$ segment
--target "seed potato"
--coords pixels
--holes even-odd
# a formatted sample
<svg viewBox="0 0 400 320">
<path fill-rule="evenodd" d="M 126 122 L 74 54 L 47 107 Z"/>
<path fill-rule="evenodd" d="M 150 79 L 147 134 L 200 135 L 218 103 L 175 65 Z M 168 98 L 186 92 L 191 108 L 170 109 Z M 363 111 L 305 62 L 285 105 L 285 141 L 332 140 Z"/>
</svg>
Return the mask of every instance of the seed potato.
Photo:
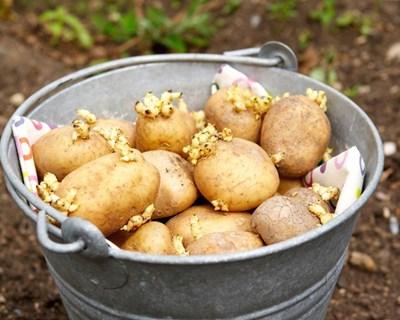
<svg viewBox="0 0 400 320">
<path fill-rule="evenodd" d="M 273 104 L 265 116 L 262 125 L 260 143 L 261 147 L 270 155 L 281 153 L 284 155 L 283 160 L 278 163 L 277 167 L 280 175 L 289 178 L 297 178 L 303 176 L 309 171 L 316 167 L 326 150 L 331 136 L 331 129 L 329 120 L 317 103 L 307 97 L 298 95 L 285 97 Z"/>
<path fill-rule="evenodd" d="M 258 233 L 267 245 L 273 244 L 282 241 L 286 240 L 316 228 L 320 224 L 320 220 L 308 210 L 305 204 L 288 197 L 278 195 L 267 200 L 260 205 L 254 212 L 251 219 L 251 225 L 254 232 Z"/>
<path fill-rule="evenodd" d="M 181 98 L 183 93 L 167 91 L 162 94 L 160 98 L 158 98 L 150 92 L 145 95 L 143 102 L 137 101 L 135 105 L 135 109 L 137 113 L 136 128 L 136 148 L 143 152 L 153 150 L 165 150 L 177 153 L 184 157 L 183 147 L 189 144 L 193 135 L 196 130 L 196 121 L 187 110 L 187 106 Z M 177 99 L 181 108 L 176 108 L 172 103 Z"/>
<path fill-rule="evenodd" d="M 221 131 L 225 128 L 229 128 L 232 130 L 234 137 L 241 138 L 258 143 L 260 138 L 261 124 L 262 126 L 261 115 L 265 113 L 266 108 L 260 111 L 260 113 L 256 113 L 257 103 L 264 104 L 263 100 L 253 95 L 250 90 L 236 86 L 221 88 L 210 97 L 205 106 L 205 111 L 206 119 L 215 126 L 218 131 Z"/>
<path fill-rule="evenodd" d="M 201 255 L 220 254 L 237 252 L 249 250 L 259 248 L 265 245 L 258 235 L 250 232 L 240 231 L 225 231 L 227 232 L 210 233 L 193 242 L 188 245 L 187 250 L 189 253 L 189 255 Z"/>
<path fill-rule="evenodd" d="M 35 164 L 39 179 L 42 180 L 46 172 L 52 172 L 60 181 L 71 172 L 84 164 L 104 155 L 112 153 L 112 151 L 105 139 L 95 132 L 91 131 L 87 139 L 78 138 L 74 142 L 73 137 L 76 131 L 72 126 L 64 126 L 52 130 L 44 134 L 32 147 Z"/>
<path fill-rule="evenodd" d="M 137 230 L 122 244 L 121 248 L 125 250 L 134 251 L 145 253 L 163 255 L 171 255 L 176 254 L 172 243 L 172 239 L 171 234 L 168 228 L 162 222 L 152 221 L 147 223 L 142 226 Z"/>
<path fill-rule="evenodd" d="M 294 188 L 298 188 L 305 187 L 301 178 L 288 178 L 280 177 L 280 183 L 277 192 L 278 193 L 281 195 L 285 195 L 285 193 Z"/>
<path fill-rule="evenodd" d="M 238 138 L 234 138 L 229 142 L 221 140 L 217 142 L 215 152 L 208 157 L 200 159 L 195 166 L 194 175 L 195 182 L 202 195 L 209 201 L 218 201 L 227 207 L 227 211 L 246 211 L 255 208 L 264 201 L 275 194 L 279 185 L 279 177 L 275 167 L 267 153 L 258 145 L 252 142 Z"/>
<path fill-rule="evenodd" d="M 160 174 L 160 185 L 156 201 L 155 202 L 155 211 L 152 217 L 153 219 L 157 219 L 171 216 L 188 208 L 194 203 L 197 198 L 199 193 L 194 182 L 193 171 L 194 170 L 193 165 L 177 154 L 169 151 L 161 150 L 146 151 L 142 154 L 145 160 L 153 164 L 158 170 Z"/>
<path fill-rule="evenodd" d="M 333 210 L 330 205 L 326 202 L 322 200 L 321 196 L 315 192 L 310 188 L 304 187 L 297 187 L 299 188 L 294 188 L 287 191 L 284 195 L 293 199 L 301 202 L 307 205 L 318 203 L 319 203 L 326 212 L 333 212 Z"/>
<path fill-rule="evenodd" d="M 211 205 L 198 205 L 191 207 L 169 219 L 166 223 L 166 226 L 170 229 L 172 236 L 180 236 L 183 238 L 182 242 L 185 247 L 201 236 L 211 233 L 229 231 L 244 231 L 251 232 L 251 227 L 250 222 L 251 214 L 247 212 L 216 212 Z"/>
<path fill-rule="evenodd" d="M 100 157 L 78 168 L 65 177 L 60 183 L 56 191 L 56 195 L 63 199 L 68 198 L 68 194 L 72 189 L 76 190 L 76 195 L 72 202 L 79 207 L 68 215 L 71 217 L 80 217 L 89 220 L 94 224 L 107 236 L 117 231 L 126 224 L 129 219 L 133 216 L 142 214 L 146 208 L 156 200 L 158 190 L 160 182 L 160 176 L 158 170 L 151 164 L 144 160 L 140 153 L 136 150 L 137 161 L 122 162 L 120 154 L 114 153 Z"/>
</svg>

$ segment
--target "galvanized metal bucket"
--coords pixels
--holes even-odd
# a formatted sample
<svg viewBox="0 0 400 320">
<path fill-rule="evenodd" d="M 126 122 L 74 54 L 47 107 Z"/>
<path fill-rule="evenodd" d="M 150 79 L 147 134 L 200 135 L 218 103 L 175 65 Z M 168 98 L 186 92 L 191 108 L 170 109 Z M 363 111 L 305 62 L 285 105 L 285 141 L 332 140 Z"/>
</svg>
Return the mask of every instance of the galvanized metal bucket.
<svg viewBox="0 0 400 320">
<path fill-rule="evenodd" d="M 307 87 L 325 90 L 330 103 L 328 114 L 333 128 L 332 145 L 337 153 L 355 144 L 365 159 L 366 171 L 363 193 L 353 205 L 329 223 L 295 238 L 255 250 L 232 254 L 205 256 L 160 256 L 129 252 L 110 247 L 98 229 L 88 222 L 78 218 L 67 218 L 29 192 L 22 181 L 11 130 L 11 119 L 3 133 L 1 143 L 1 159 L 9 192 L 26 216 L 37 223 L 38 237 L 50 272 L 58 288 L 70 319 L 323 319 L 331 296 L 345 260 L 346 251 L 360 210 L 377 186 L 383 167 L 382 144 L 378 133 L 368 116 L 350 100 L 330 87 L 295 72 L 297 63 L 290 50 L 276 43 L 271 43 L 260 51 L 261 57 L 243 57 L 234 52 L 227 55 L 191 54 L 141 56 L 113 61 L 76 72 L 48 85 L 32 96 L 14 114 L 56 124 L 68 123 L 73 117 L 76 107 L 84 107 L 100 115 L 119 116 L 134 120 L 132 103 L 151 90 L 157 94 L 169 89 L 183 91 L 188 104 L 196 109 L 202 108 L 209 95 L 210 81 L 222 63 L 227 63 L 258 80 L 275 95 L 288 91 L 292 93 L 304 93 Z M 61 222 L 61 228 L 46 223 L 45 213 Z M 29 203 L 40 209 L 39 214 L 32 210 Z M 238 53 L 254 53 L 254 50 L 245 50 Z"/>
</svg>

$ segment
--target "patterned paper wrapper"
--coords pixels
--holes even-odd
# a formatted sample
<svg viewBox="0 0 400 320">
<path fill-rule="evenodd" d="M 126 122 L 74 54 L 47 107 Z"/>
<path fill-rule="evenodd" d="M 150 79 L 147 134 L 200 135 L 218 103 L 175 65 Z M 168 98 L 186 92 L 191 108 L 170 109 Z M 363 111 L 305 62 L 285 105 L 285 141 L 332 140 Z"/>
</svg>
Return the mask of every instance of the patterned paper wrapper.
<svg viewBox="0 0 400 320">
<path fill-rule="evenodd" d="M 345 210 L 361 195 L 365 171 L 365 164 L 358 149 L 354 146 L 330 159 L 329 161 L 316 168 L 307 174 L 304 178 L 304 182 L 306 186 L 310 186 L 314 181 L 324 186 L 335 186 L 339 188 L 341 192 L 336 205 L 335 213 L 338 214 Z M 12 128 L 22 174 L 24 183 L 29 190 L 36 194 L 36 185 L 39 183 L 32 152 L 32 145 L 45 133 L 59 126 L 37 121 L 24 117 L 15 116 Z M 225 64 L 221 66 L 219 70 L 214 77 L 211 86 L 212 94 L 220 88 L 231 85 L 239 85 L 250 89 L 256 94 L 262 97 L 268 94 L 262 85 L 230 66 Z"/>
<path fill-rule="evenodd" d="M 20 166 L 24 183 L 27 188 L 33 193 L 37 194 L 36 187 L 39 183 L 33 156 L 32 147 L 43 134 L 58 126 L 51 125 L 24 117 L 16 116 L 13 119 L 12 129 L 16 147 Z"/>
</svg>

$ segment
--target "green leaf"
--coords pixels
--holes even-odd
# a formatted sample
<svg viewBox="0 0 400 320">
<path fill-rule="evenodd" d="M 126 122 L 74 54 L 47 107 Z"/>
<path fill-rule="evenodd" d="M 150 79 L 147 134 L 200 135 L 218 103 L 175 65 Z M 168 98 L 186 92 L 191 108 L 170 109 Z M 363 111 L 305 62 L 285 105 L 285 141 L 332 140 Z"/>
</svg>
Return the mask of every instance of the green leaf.
<svg viewBox="0 0 400 320">
<path fill-rule="evenodd" d="M 178 35 L 172 35 L 170 36 L 165 38 L 160 41 L 163 45 L 177 53 L 183 53 L 187 51 L 187 48 L 182 38 Z"/>
<path fill-rule="evenodd" d="M 191 1 L 189 6 L 187 10 L 187 14 L 189 17 L 193 16 L 196 12 L 203 4 L 207 2 L 208 1 L 202 0 L 193 0 L 195 1 Z"/>
<path fill-rule="evenodd" d="M 314 79 L 319 81 L 324 82 L 326 81 L 326 73 L 324 69 L 320 67 L 315 67 L 317 68 L 312 69 L 309 75 L 310 75 L 310 77 Z"/>
</svg>

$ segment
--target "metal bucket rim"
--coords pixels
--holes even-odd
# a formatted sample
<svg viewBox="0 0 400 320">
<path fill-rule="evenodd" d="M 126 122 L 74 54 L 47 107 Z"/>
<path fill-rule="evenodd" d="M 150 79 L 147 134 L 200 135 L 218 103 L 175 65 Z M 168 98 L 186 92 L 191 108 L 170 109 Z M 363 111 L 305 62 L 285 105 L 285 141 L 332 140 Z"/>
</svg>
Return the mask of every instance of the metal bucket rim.
<svg viewBox="0 0 400 320">
<path fill-rule="evenodd" d="M 8 122 L 3 132 L 0 145 L 1 163 L 12 188 L 22 197 L 39 208 L 58 216 L 63 217 L 58 211 L 43 202 L 27 189 L 20 179 L 15 175 L 7 157 L 7 152 L 13 142 L 11 130 L 13 116 L 22 116 L 33 106 L 52 93 L 56 92 L 66 85 L 73 84 L 78 80 L 83 80 L 101 73 L 111 72 L 117 69 L 146 64 L 167 62 L 211 62 L 244 64 L 268 67 L 272 67 L 271 60 L 249 57 L 226 56 L 218 54 L 195 54 L 166 54 L 142 56 L 119 59 L 103 63 L 76 71 L 50 83 L 29 97 L 14 113 Z M 371 176 L 369 184 L 363 191 L 360 197 L 345 211 L 328 223 L 305 233 L 284 241 L 253 250 L 234 253 L 202 256 L 188 256 L 184 257 L 156 255 L 132 252 L 113 248 L 109 248 L 109 256 L 118 259 L 139 261 L 144 263 L 155 264 L 197 265 L 230 262 L 253 259 L 270 254 L 278 253 L 310 241 L 345 222 L 366 203 L 378 185 L 383 170 L 384 158 L 382 142 L 379 134 L 373 122 L 360 107 L 347 97 L 333 88 L 325 84 L 301 74 L 295 73 L 301 79 L 310 79 L 326 90 L 335 92 L 350 104 L 368 124 L 369 128 L 372 132 L 377 149 L 377 169 Z M 282 72 L 292 72 L 282 69 L 278 69 Z"/>
</svg>

